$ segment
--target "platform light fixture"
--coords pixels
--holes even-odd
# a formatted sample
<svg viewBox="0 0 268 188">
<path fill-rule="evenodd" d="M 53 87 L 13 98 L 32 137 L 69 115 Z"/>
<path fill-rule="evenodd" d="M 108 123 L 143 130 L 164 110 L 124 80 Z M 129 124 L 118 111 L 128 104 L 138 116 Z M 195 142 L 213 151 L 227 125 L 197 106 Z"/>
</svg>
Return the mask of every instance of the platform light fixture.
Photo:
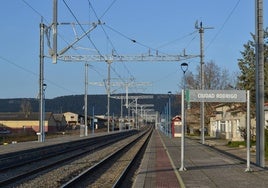
<svg viewBox="0 0 268 188">
<path fill-rule="evenodd" d="M 181 63 L 181 70 L 183 71 L 184 75 L 188 69 L 188 63 L 184 62 L 185 63 Z"/>
</svg>

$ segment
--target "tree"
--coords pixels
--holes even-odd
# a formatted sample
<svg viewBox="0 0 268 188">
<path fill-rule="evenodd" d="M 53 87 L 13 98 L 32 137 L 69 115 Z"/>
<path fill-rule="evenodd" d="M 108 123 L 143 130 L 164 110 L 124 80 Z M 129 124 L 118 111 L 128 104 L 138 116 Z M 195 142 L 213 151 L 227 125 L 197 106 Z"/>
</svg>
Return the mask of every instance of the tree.
<svg viewBox="0 0 268 188">
<path fill-rule="evenodd" d="M 250 90 L 251 96 L 251 111 L 254 117 L 256 99 L 255 94 L 256 94 L 255 73 L 256 69 L 255 62 L 255 44 L 254 40 L 255 36 L 251 33 L 252 39 L 253 40 L 249 40 L 245 45 L 244 43 L 244 51 L 241 52 L 242 57 L 238 60 L 238 65 L 240 70 L 240 74 L 238 76 L 238 88 L 241 89 L 246 90 Z M 264 31 L 264 82 L 265 96 L 264 94 L 265 99 L 263 100 L 267 101 L 268 99 L 268 64 L 267 66 L 268 60 L 268 29 L 267 27 Z"/>
<path fill-rule="evenodd" d="M 32 107 L 30 101 L 25 99 L 23 99 L 21 103 L 21 107 L 20 105 L 21 109 L 21 113 L 22 111 L 25 115 L 25 117 L 28 117 L 32 111 Z"/>
<path fill-rule="evenodd" d="M 210 89 L 225 89 L 230 88 L 230 85 L 236 84 L 236 79 L 230 75 L 228 70 L 220 68 L 214 61 L 210 61 L 204 64 L 204 85 L 205 89 L 209 90 Z M 197 66 L 197 70 L 198 74 L 194 75 L 191 71 L 186 72 L 185 78 L 186 82 L 186 88 L 193 89 L 200 89 L 201 81 L 200 66 Z"/>
</svg>

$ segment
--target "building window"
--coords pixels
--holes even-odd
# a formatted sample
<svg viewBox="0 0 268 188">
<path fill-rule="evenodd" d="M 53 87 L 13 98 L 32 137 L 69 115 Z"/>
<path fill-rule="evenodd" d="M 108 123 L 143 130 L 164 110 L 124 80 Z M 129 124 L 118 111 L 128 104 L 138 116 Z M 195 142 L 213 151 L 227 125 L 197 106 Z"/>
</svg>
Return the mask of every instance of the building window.
<svg viewBox="0 0 268 188">
<path fill-rule="evenodd" d="M 240 120 L 238 118 L 236 121 L 236 132 L 239 133 L 240 133 L 240 128 L 239 130 L 240 124 Z"/>
<path fill-rule="evenodd" d="M 221 132 L 225 132 L 225 121 L 222 121 L 220 122 Z"/>
</svg>

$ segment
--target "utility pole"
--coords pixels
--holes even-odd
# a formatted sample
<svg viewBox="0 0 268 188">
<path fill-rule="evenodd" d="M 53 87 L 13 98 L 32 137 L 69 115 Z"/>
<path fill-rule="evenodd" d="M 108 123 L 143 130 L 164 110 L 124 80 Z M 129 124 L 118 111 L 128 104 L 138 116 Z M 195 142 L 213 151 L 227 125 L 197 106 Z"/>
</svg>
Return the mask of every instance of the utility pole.
<svg viewBox="0 0 268 188">
<path fill-rule="evenodd" d="M 256 24 L 255 33 L 256 31 L 255 38 L 255 48 L 256 54 L 255 58 L 256 64 L 255 78 L 256 82 L 256 161 L 257 165 L 262 166 L 260 167 L 265 167 L 265 147 L 264 142 L 265 144 L 264 123 L 264 70 L 264 43 L 263 39 L 264 35 L 263 32 L 263 0 L 255 0 L 255 26 Z"/>
<path fill-rule="evenodd" d="M 51 52 L 52 60 L 52 61 L 55 65 L 57 62 L 57 54 L 58 56 L 57 51 L 57 27 L 58 23 L 57 19 L 58 15 L 57 10 L 58 12 L 58 2 L 57 0 L 53 0 L 53 22 L 52 26 L 53 38 L 53 48 Z"/>
<path fill-rule="evenodd" d="M 195 27 L 195 28 L 199 30 L 200 36 L 200 65 L 201 83 L 201 90 L 203 90 L 205 89 L 204 78 L 205 77 L 204 72 L 204 39 L 204 30 L 207 29 L 213 29 L 213 27 L 203 27 L 202 22 L 200 22 L 200 26 L 198 26 L 198 22 L 196 22 Z M 204 102 L 201 102 L 200 111 L 201 112 L 200 115 L 201 139 L 201 143 L 204 144 L 205 142 L 205 136 L 204 131 L 205 127 L 204 126 L 205 122 L 204 113 Z"/>
<path fill-rule="evenodd" d="M 41 18 L 40 29 L 40 63 L 39 82 L 39 131 L 39 136 L 38 141 L 40 142 L 44 142 L 45 140 L 45 127 L 44 123 L 45 115 L 45 103 L 44 92 L 46 84 L 44 84 L 44 59 L 45 55 L 44 50 L 44 40 L 45 32 L 48 28 L 43 22 L 43 18 Z M 53 31 L 53 48 L 50 52 L 53 60 L 53 63 L 56 63 L 57 57 L 57 8 L 58 4 L 57 0 L 53 0 L 53 23 L 51 27 L 52 27 Z"/>
<path fill-rule="evenodd" d="M 85 118 L 84 123 L 85 123 L 85 127 L 84 132 L 85 130 L 84 136 L 88 136 L 88 126 L 87 128 L 88 122 L 88 104 L 87 106 L 88 102 L 88 63 L 85 63 L 85 89 L 84 104 L 85 102 L 84 107 L 84 114 Z"/>
<path fill-rule="evenodd" d="M 53 0 L 53 21 L 51 25 L 50 26 L 46 26 L 43 22 L 40 24 L 40 79 L 39 84 L 40 106 L 40 120 L 39 118 L 40 123 L 39 127 L 40 131 L 40 142 L 44 142 L 45 138 L 44 121 L 44 114 L 45 110 L 44 99 L 44 66 L 44 56 L 45 58 L 44 49 L 44 36 L 45 31 L 48 37 L 49 36 L 48 32 L 52 31 L 52 46 L 50 46 L 51 43 L 50 38 L 47 38 L 48 42 L 49 54 L 52 59 L 52 63 L 56 65 L 58 58 L 58 56 L 62 55 L 75 45 L 76 43 L 86 36 L 94 29 L 95 29 L 100 22 L 94 23 L 93 23 L 91 28 L 82 35 L 80 37 L 76 37 L 76 39 L 70 44 L 69 45 L 58 52 L 57 45 L 57 41 L 58 13 L 58 0 Z M 88 115 L 87 108 L 87 101 L 88 79 L 88 65 L 86 62 L 85 67 L 85 95 L 84 99 L 85 103 L 84 107 L 85 117 L 85 122 L 84 120 L 85 126 L 84 134 L 86 137 L 88 133 L 87 126 L 87 113 Z"/>
<path fill-rule="evenodd" d="M 109 131 L 110 127 L 110 84 L 111 86 L 110 81 L 110 67 L 112 62 L 111 61 L 107 61 L 108 65 L 108 73 L 107 88 L 107 117 L 108 115 L 107 120 L 107 124 L 108 122 L 107 127 L 107 131 L 109 134 L 110 129 Z"/>
<path fill-rule="evenodd" d="M 39 120 L 39 130 L 38 141 L 40 142 L 44 142 L 45 140 L 45 135 L 44 122 L 45 116 L 44 97 L 44 34 L 45 26 L 42 19 L 40 26 L 40 64 L 39 83 L 39 113 L 40 117 Z"/>
</svg>

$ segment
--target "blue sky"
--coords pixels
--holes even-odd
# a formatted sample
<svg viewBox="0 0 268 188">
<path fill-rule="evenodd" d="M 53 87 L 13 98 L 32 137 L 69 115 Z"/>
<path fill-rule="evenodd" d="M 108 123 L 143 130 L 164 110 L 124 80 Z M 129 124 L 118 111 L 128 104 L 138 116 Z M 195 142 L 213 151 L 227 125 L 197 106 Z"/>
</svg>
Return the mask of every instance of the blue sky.
<svg viewBox="0 0 268 188">
<path fill-rule="evenodd" d="M 96 55 L 98 50 L 101 55 L 110 55 L 114 49 L 120 55 L 136 55 L 147 54 L 150 48 L 153 54 L 156 48 L 161 53 L 173 55 L 182 54 L 185 48 L 187 54 L 194 55 L 199 55 L 199 32 L 194 28 L 196 20 L 203 22 L 203 26 L 215 28 L 205 30 L 204 40 L 205 52 L 205 62 L 214 61 L 218 66 L 229 70 L 231 74 L 238 71 L 237 59 L 241 57 L 240 53 L 243 49 L 243 44 L 252 39 L 250 33 L 255 33 L 255 0 L 227 0 L 223 1 L 207 0 L 134 0 L 58 0 L 58 23 L 75 23 L 79 22 L 83 28 L 76 24 L 75 29 L 68 25 L 59 24 L 58 50 L 62 49 L 75 40 L 75 33 L 79 36 L 83 34 L 83 30 L 89 30 L 91 23 L 100 20 L 103 24 L 91 31 L 89 37 L 84 38 L 76 44 L 74 48 L 65 53 L 69 55 Z M 2 0 L 0 10 L 1 33 L 0 38 L 0 98 L 33 98 L 38 96 L 39 84 L 39 25 L 43 16 L 44 23 L 48 26 L 52 23 L 52 0 Z M 176 94 L 180 89 L 182 74 L 180 67 L 181 62 L 113 62 L 111 72 L 112 82 L 121 83 L 134 78 L 137 83 L 148 83 L 152 85 L 131 87 L 128 92 L 165 93 L 169 91 Z M 60 61 L 56 64 L 52 64 L 51 58 L 45 58 L 45 83 L 47 84 L 46 97 L 53 98 L 58 96 L 84 94 L 84 77 L 85 67 L 83 62 L 64 62 Z M 107 64 L 103 62 L 90 62 L 88 73 L 89 82 L 103 82 L 107 77 Z M 105 87 L 89 85 L 88 94 L 105 94 Z M 199 58 L 187 60 L 191 72 L 196 71 L 196 67 L 199 63 Z M 264 9 L 264 26 L 267 27 L 267 11 Z M 111 88 L 116 93 L 125 92 L 123 88 Z M 45 46 L 45 54 L 48 55 L 47 40 Z M 268 7 L 266 0 L 263 7 Z M 138 41 L 134 44 L 131 40 Z"/>
</svg>

